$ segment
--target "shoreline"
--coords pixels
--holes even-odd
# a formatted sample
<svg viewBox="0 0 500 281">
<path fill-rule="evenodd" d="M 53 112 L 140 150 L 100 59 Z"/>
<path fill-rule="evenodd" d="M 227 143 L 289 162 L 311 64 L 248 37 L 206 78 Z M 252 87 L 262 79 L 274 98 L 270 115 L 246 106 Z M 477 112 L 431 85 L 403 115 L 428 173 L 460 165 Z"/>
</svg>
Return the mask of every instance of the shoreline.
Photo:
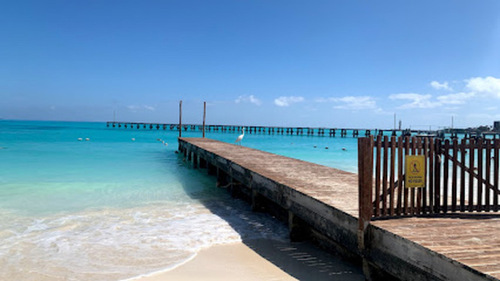
<svg viewBox="0 0 500 281">
<path fill-rule="evenodd" d="M 220 280 L 224 281 L 235 280 L 247 281 L 262 280 L 282 280 L 286 281 L 309 280 L 325 281 L 330 280 L 353 280 L 360 281 L 364 280 L 361 268 L 327 252 L 320 249 L 308 242 L 293 243 L 266 239 L 257 239 L 248 241 L 214 246 L 202 250 L 191 259 L 173 268 L 127 279 L 121 281 L 154 281 L 177 280 L 185 281 L 204 280 Z"/>
<path fill-rule="evenodd" d="M 168 267 L 166 268 L 151 272 L 142 274 L 132 277 L 124 279 L 120 279 L 119 281 L 126 281 L 145 280 L 149 280 L 149 278 L 153 278 L 156 276 L 161 275 L 176 269 L 190 262 L 195 259 L 198 255 L 198 251 L 197 253 L 195 253 L 190 257 L 186 260 Z"/>
</svg>

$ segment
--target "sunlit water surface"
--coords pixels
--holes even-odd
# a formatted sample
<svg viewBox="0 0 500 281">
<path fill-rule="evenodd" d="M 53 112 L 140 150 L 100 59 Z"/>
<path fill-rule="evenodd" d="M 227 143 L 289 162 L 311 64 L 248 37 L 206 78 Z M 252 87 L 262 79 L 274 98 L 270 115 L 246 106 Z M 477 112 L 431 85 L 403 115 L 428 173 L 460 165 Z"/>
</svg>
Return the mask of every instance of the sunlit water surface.
<svg viewBox="0 0 500 281">
<path fill-rule="evenodd" d="M 105 123 L 48 122 L 34 121 L 5 121 L 0 121 L 0 265 L 0 280 L 120 280 L 171 268 L 188 261 L 200 250 L 214 245 L 230 243 L 247 239 L 270 238 L 280 240 L 287 240 L 286 226 L 265 214 L 252 212 L 247 204 L 231 198 L 223 189 L 215 188 L 214 179 L 202 172 L 188 168 L 176 152 L 177 146 L 177 132 L 166 130 L 107 128 Z M 247 133 L 242 143 L 246 146 L 350 171 L 356 172 L 356 138 L 267 135 Z M 220 133 L 208 132 L 207 137 L 233 143 L 239 133 Z M 202 133 L 187 131 L 182 136 L 200 137 Z"/>
</svg>

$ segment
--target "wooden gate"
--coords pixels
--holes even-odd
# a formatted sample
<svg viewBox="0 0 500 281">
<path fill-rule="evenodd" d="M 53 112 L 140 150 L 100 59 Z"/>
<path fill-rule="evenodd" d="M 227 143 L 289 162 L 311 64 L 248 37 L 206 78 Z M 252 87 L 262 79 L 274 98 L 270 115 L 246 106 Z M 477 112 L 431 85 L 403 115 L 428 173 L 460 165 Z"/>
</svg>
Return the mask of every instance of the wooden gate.
<svg viewBox="0 0 500 281">
<path fill-rule="evenodd" d="M 500 210 L 499 201 L 499 161 L 500 139 L 477 139 L 472 138 L 452 141 L 429 137 L 397 137 L 379 136 L 375 139 L 371 137 L 358 139 L 359 204 L 360 221 L 369 221 L 373 219 L 434 214 L 444 214 L 452 212 L 496 212 Z M 424 159 L 425 179 L 425 187 L 419 188 L 407 188 L 405 178 L 405 161 L 407 155 L 423 155 Z"/>
</svg>

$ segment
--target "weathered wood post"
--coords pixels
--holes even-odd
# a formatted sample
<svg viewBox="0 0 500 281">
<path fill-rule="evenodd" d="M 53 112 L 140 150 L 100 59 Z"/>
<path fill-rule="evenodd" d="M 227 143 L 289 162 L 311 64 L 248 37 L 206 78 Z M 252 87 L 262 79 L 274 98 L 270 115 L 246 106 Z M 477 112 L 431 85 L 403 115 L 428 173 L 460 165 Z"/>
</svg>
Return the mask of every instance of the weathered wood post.
<svg viewBox="0 0 500 281">
<path fill-rule="evenodd" d="M 202 133 L 202 137 L 205 138 L 205 128 L 206 112 L 206 102 L 204 102 L 204 107 L 203 118 Z"/>
<path fill-rule="evenodd" d="M 368 263 L 366 260 L 365 255 L 369 246 L 368 243 L 368 235 L 367 231 L 372 216 L 373 208 L 372 198 L 373 172 L 373 136 L 358 139 L 358 191 L 359 213 L 358 236 L 358 248 L 363 260 L 363 270 L 368 281 L 370 278 L 370 271 Z"/>
<path fill-rule="evenodd" d="M 182 135 L 182 99 L 179 104 L 179 139 Z"/>
</svg>

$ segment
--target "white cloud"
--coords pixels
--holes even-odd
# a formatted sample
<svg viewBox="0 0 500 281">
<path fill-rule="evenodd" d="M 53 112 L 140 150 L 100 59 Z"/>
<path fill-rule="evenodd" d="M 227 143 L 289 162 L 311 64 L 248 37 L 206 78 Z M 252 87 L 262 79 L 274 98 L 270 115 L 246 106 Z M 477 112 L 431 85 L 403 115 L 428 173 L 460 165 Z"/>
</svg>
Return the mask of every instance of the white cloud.
<svg viewBox="0 0 500 281">
<path fill-rule="evenodd" d="M 378 107 L 374 109 L 374 113 L 382 115 L 393 115 L 394 113 L 395 112 L 391 112 L 381 109 L 383 108 Z"/>
<path fill-rule="evenodd" d="M 235 100 L 235 103 L 252 103 L 258 106 L 259 106 L 263 103 L 260 100 L 253 95 L 248 95 L 250 96 L 244 95 L 240 96 Z"/>
<path fill-rule="evenodd" d="M 432 81 L 430 84 L 434 89 L 441 90 L 441 89 L 450 91 L 454 90 L 448 85 L 448 82 L 440 83 L 437 81 Z"/>
<path fill-rule="evenodd" d="M 133 112 L 143 111 L 147 110 L 148 111 L 155 111 L 155 108 L 153 106 L 143 105 L 130 105 L 126 107 Z"/>
<path fill-rule="evenodd" d="M 480 77 L 476 77 L 466 80 L 467 84 L 466 87 L 472 91 L 475 92 L 484 94 L 488 96 L 492 96 L 498 98 L 500 98 L 500 79 L 493 77 L 489 76 L 484 78 Z"/>
<path fill-rule="evenodd" d="M 337 98 L 332 98 L 331 100 L 338 103 L 341 103 L 341 105 L 338 105 L 333 108 L 344 109 L 356 110 L 367 109 L 374 109 L 378 106 L 376 106 L 376 102 L 372 97 L 368 96 L 357 96 L 359 97 L 351 96 L 345 96 L 347 97 Z"/>
<path fill-rule="evenodd" d="M 282 96 L 274 100 L 275 105 L 282 107 L 285 107 L 290 105 L 294 103 L 303 102 L 304 100 L 304 98 L 300 96 L 290 96 L 288 97 Z"/>
<path fill-rule="evenodd" d="M 411 108 L 432 108 L 437 107 L 441 105 L 441 103 L 433 101 L 431 101 L 431 95 L 427 94 L 426 95 L 413 93 L 403 93 L 399 94 L 394 94 L 389 96 L 390 99 L 395 100 L 408 100 L 411 102 L 398 107 L 402 109 Z"/>
<path fill-rule="evenodd" d="M 472 92 L 467 93 L 461 92 L 462 93 L 457 93 L 445 95 L 438 96 L 437 98 L 440 103 L 445 104 L 462 104 L 466 103 L 467 100 L 472 98 L 476 95 L 474 94 L 476 93 Z"/>
<path fill-rule="evenodd" d="M 316 98 L 314 102 L 323 103 L 329 102 L 338 103 L 334 107 L 335 109 L 358 110 L 373 110 L 374 113 L 379 114 L 393 114 L 392 112 L 388 112 L 377 106 L 375 98 L 370 96 L 347 96 L 339 98 L 332 97 L 326 98 Z"/>
<path fill-rule="evenodd" d="M 452 93 L 445 95 L 441 95 L 434 99 L 428 94 L 405 93 L 390 95 L 389 98 L 393 100 L 407 100 L 409 102 L 399 107 L 400 109 L 417 108 L 434 108 L 447 105 L 463 105 L 473 98 L 490 98 L 492 97 L 500 99 L 500 79 L 489 76 L 487 77 L 475 77 L 465 80 L 466 84 L 462 92 L 456 92 L 449 86 L 448 82 L 441 83 L 437 81 L 433 81 L 429 84 L 435 89 L 452 91 Z M 447 109 L 458 109 L 458 107 L 447 107 Z"/>
</svg>

